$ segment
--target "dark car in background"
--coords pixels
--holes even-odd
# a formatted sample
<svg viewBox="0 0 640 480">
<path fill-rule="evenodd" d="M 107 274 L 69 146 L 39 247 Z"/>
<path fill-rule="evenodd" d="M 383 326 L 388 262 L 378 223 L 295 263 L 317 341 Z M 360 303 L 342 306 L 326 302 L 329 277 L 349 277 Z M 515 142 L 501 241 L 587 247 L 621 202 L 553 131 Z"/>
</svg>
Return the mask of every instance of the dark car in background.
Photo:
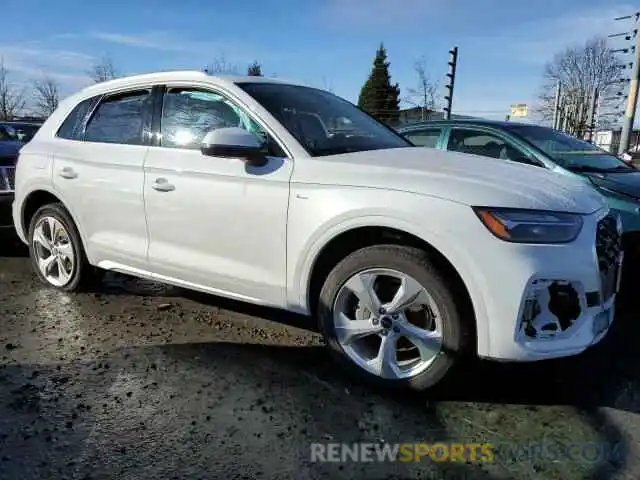
<svg viewBox="0 0 640 480">
<path fill-rule="evenodd" d="M 11 205 L 13 201 L 14 195 L 15 166 L 20 148 L 31 140 L 40 127 L 40 123 L 28 122 L 0 122 L 0 230 L 14 229 L 11 211 Z"/>
<path fill-rule="evenodd" d="M 8 122 L 0 122 L 0 131 L 12 136 L 16 139 L 23 143 L 29 142 L 40 128 L 42 124 L 41 122 L 15 121 L 10 121 Z"/>
</svg>

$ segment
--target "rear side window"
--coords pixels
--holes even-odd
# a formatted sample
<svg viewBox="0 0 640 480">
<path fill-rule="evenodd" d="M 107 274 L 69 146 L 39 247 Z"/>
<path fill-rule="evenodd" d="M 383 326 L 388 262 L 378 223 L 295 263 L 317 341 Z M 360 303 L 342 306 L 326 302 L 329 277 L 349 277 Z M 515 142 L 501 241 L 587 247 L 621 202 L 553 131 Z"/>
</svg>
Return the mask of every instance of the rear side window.
<svg viewBox="0 0 640 480">
<path fill-rule="evenodd" d="M 92 97 L 81 102 L 75 107 L 62 124 L 57 132 L 57 136 L 60 138 L 74 140 L 82 140 L 83 133 L 82 128 L 85 119 L 98 101 L 100 97 Z"/>
<path fill-rule="evenodd" d="M 518 147 L 494 134 L 486 132 L 482 130 L 466 129 L 453 129 L 450 134 L 447 149 L 449 150 L 511 161 L 539 166 L 544 166 Z"/>
<path fill-rule="evenodd" d="M 405 134 L 404 136 L 410 140 L 414 145 L 419 146 L 431 148 L 436 148 L 439 139 L 441 134 L 442 130 L 438 128 L 434 128 L 432 129 L 428 129 L 412 131 Z"/>
<path fill-rule="evenodd" d="M 150 117 L 152 96 L 151 91 L 147 89 L 110 96 L 102 101 L 87 125 L 85 136 L 85 140 L 91 142 L 137 145 L 143 144 L 143 127 L 148 124 Z"/>
</svg>

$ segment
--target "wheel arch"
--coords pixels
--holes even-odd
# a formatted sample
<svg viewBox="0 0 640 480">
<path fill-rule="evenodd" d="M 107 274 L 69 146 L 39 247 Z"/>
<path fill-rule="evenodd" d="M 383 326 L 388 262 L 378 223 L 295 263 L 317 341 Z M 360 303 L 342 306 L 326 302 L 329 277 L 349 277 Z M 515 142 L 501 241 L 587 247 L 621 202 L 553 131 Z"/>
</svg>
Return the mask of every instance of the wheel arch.
<svg viewBox="0 0 640 480">
<path fill-rule="evenodd" d="M 300 272 L 298 271 L 300 300 L 304 310 L 313 313 L 317 305 L 319 292 L 324 278 L 340 259 L 359 248 L 382 243 L 390 243 L 416 247 L 431 253 L 437 264 L 449 277 L 468 303 L 473 320 L 472 325 L 475 331 L 477 348 L 484 349 L 485 343 L 488 347 L 488 332 L 484 325 L 486 321 L 485 306 L 475 284 L 472 273 L 463 258 L 446 239 L 432 232 L 421 231 L 407 222 L 378 217 L 374 219 L 360 219 L 356 224 L 344 223 L 326 231 L 313 245 L 309 250 Z"/>
<path fill-rule="evenodd" d="M 51 189 L 45 188 L 39 188 L 34 190 L 25 196 L 20 209 L 20 220 L 22 233 L 28 243 L 28 235 L 30 223 L 38 209 L 45 205 L 53 203 L 59 203 L 66 209 L 74 223 L 78 231 L 86 253 L 88 254 L 86 247 L 86 238 L 74 212 L 64 200 L 63 196 Z"/>
</svg>

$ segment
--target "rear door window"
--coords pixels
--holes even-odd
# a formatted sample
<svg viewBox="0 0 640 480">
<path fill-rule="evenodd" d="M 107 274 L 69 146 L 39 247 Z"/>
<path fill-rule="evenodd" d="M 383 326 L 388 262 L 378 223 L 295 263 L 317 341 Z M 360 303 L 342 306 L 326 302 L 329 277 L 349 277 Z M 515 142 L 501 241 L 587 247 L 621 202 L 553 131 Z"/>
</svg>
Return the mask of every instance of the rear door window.
<svg viewBox="0 0 640 480">
<path fill-rule="evenodd" d="M 414 145 L 424 147 L 432 148 L 436 148 L 442 132 L 442 128 L 429 128 L 427 129 L 411 131 L 403 135 L 411 141 Z"/>
<path fill-rule="evenodd" d="M 151 114 L 152 95 L 150 88 L 111 96 L 103 100 L 100 104 L 87 125 L 85 136 L 85 140 L 89 142 L 124 144 L 133 145 L 140 145 L 144 144 L 143 131 L 149 129 Z"/>
</svg>

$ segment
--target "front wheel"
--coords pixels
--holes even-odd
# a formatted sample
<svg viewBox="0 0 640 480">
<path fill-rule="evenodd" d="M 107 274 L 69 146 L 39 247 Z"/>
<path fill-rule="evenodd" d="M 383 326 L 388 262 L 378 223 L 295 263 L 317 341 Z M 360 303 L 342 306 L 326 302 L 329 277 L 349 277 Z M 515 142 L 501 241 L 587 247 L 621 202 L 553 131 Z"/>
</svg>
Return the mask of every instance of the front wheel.
<svg viewBox="0 0 640 480">
<path fill-rule="evenodd" d="M 364 248 L 352 253 L 337 264 L 328 276 L 320 293 L 318 312 L 320 326 L 331 354 L 347 369 L 364 379 L 393 387 L 407 387 L 414 390 L 423 390 L 437 384 L 452 367 L 465 348 L 471 331 L 465 322 L 460 299 L 456 302 L 453 288 L 445 276 L 431 262 L 427 253 L 419 249 L 396 245 L 379 245 Z"/>
</svg>

